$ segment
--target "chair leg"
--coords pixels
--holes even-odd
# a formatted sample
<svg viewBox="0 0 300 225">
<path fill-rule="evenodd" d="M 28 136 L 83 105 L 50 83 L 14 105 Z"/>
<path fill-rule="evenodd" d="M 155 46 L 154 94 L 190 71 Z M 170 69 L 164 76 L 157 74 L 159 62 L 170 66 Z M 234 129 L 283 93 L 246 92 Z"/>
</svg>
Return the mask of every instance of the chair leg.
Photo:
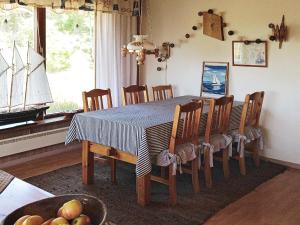
<svg viewBox="0 0 300 225">
<path fill-rule="evenodd" d="M 114 185 L 115 184 L 117 183 L 116 174 L 116 159 L 110 159 L 111 174 L 111 181 Z"/>
<path fill-rule="evenodd" d="M 260 163 L 259 152 L 257 146 L 257 139 L 254 144 L 253 153 L 253 157 L 254 163 L 256 167 L 259 167 Z"/>
<path fill-rule="evenodd" d="M 199 181 L 198 166 L 198 158 L 197 158 L 192 161 L 192 181 L 194 193 L 199 193 L 200 189 Z"/>
<path fill-rule="evenodd" d="M 229 151 L 227 147 L 225 150 L 224 148 L 222 152 L 223 156 L 222 154 L 223 158 L 223 171 L 225 179 L 228 179 L 230 174 L 229 160 L 228 156 L 229 158 Z"/>
<path fill-rule="evenodd" d="M 89 142 L 87 141 L 83 141 L 82 144 L 82 180 L 83 184 L 92 184 L 94 179 L 94 153 L 92 152 L 90 152 L 89 146 Z"/>
<path fill-rule="evenodd" d="M 210 154 L 209 150 L 205 150 L 204 153 L 204 169 L 206 185 L 207 188 L 211 188 L 212 186 L 212 174 L 210 164 Z"/>
<path fill-rule="evenodd" d="M 240 172 L 242 175 L 246 175 L 246 167 L 245 160 L 245 156 L 241 157 L 240 155 L 239 157 L 239 164 Z"/>
<path fill-rule="evenodd" d="M 176 175 L 173 175 L 173 165 L 172 163 L 169 167 L 169 179 L 168 177 L 169 183 L 169 192 L 170 204 L 173 206 L 175 206 L 177 202 L 177 198 L 176 183 Z"/>
</svg>

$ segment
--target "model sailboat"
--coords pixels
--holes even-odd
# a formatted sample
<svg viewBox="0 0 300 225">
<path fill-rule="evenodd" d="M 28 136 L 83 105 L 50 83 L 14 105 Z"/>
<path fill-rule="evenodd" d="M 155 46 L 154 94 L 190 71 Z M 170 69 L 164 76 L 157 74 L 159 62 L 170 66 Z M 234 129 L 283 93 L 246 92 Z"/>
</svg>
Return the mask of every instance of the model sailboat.
<svg viewBox="0 0 300 225">
<path fill-rule="evenodd" d="M 12 72 L 11 77 L 11 81 L 8 85 L 7 78 L 7 72 L 9 67 L 3 56 L 0 54 L 0 70 L 2 75 L 0 77 L 1 84 L 0 95 L 1 96 L 0 105 L 1 110 L 0 113 L 0 125 L 10 124 L 11 123 L 24 122 L 36 119 L 45 113 L 46 109 L 50 108 L 45 104 L 53 102 L 44 64 L 45 59 L 29 46 L 28 45 L 27 60 L 27 65 L 25 65 L 15 44 L 14 43 L 13 52 L 13 56 L 11 70 Z"/>
</svg>

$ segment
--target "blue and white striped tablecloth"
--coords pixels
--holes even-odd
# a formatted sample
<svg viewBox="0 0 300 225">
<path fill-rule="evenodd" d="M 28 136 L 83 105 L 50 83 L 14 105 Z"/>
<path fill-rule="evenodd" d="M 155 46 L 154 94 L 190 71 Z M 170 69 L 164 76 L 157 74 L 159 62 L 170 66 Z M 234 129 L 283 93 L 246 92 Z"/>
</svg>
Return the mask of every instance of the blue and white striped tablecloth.
<svg viewBox="0 0 300 225">
<path fill-rule="evenodd" d="M 85 113 L 76 114 L 71 122 L 65 143 L 68 144 L 75 140 L 85 140 L 104 145 L 128 152 L 138 157 L 136 168 L 136 172 L 137 176 L 142 176 L 151 172 L 151 159 L 153 159 L 162 151 L 168 148 L 171 134 L 174 112 L 177 104 L 185 104 L 196 98 L 195 96 L 182 96 L 167 100 L 127 106 Z M 234 104 L 231 123 L 231 129 L 235 129 L 239 127 L 240 114 L 242 109 L 242 104 L 238 102 Z M 204 131 L 209 106 L 205 106 L 203 110 L 203 114 L 201 127 Z"/>
</svg>

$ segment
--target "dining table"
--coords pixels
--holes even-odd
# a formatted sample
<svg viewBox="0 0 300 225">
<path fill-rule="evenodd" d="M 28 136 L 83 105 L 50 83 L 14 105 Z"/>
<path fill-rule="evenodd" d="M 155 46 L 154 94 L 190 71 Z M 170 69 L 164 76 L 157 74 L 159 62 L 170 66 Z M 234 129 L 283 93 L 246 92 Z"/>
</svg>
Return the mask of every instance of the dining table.
<svg viewBox="0 0 300 225">
<path fill-rule="evenodd" d="M 140 104 L 130 105 L 95 111 L 76 114 L 72 120 L 66 137 L 65 144 L 68 144 L 76 140 L 82 141 L 82 176 L 84 184 L 92 184 L 94 173 L 94 153 L 130 163 L 136 165 L 135 171 L 136 173 L 137 202 L 141 205 L 146 205 L 150 200 L 150 181 L 152 166 L 156 161 L 157 156 L 163 151 L 168 149 L 171 135 L 174 114 L 176 105 L 181 104 L 185 104 L 196 99 L 202 99 L 197 96 L 188 95 L 173 98 L 161 101 L 154 101 Z M 236 101 L 233 104 L 230 123 L 230 129 L 238 129 L 243 103 Z M 200 127 L 200 135 L 204 135 L 208 111 L 209 111 L 209 104 L 204 104 Z"/>
</svg>

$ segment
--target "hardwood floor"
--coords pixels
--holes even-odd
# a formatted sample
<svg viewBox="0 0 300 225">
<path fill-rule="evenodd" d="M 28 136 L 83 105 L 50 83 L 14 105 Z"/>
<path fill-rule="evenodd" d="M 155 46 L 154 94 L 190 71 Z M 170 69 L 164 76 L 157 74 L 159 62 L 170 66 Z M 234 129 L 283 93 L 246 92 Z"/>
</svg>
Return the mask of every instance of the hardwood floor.
<svg viewBox="0 0 300 225">
<path fill-rule="evenodd" d="M 290 169 L 261 185 L 253 191 L 239 200 L 231 204 L 219 212 L 204 224 L 207 225 L 300 225 L 300 170 Z"/>
<path fill-rule="evenodd" d="M 266 182 L 258 187 L 253 191 L 239 200 L 229 205 L 206 222 L 205 225 L 300 225 L 300 170 L 290 169 L 285 172 Z M 50 156 L 46 158 L 33 160 L 19 166 L 15 166 L 4 169 L 6 171 L 19 178 L 23 179 L 52 171 L 64 167 L 80 163 L 81 159 L 81 151 L 73 151 L 72 154 L 65 152 L 59 155 Z"/>
<path fill-rule="evenodd" d="M 5 168 L 3 168 L 3 170 L 21 179 L 24 179 L 35 176 L 50 172 L 58 169 L 61 168 L 81 163 L 81 151 L 79 148 L 78 150 L 70 152 L 69 151 L 61 153 L 57 155 L 49 156 L 44 158 L 36 159 L 21 164 L 17 166 L 13 166 Z"/>
</svg>

